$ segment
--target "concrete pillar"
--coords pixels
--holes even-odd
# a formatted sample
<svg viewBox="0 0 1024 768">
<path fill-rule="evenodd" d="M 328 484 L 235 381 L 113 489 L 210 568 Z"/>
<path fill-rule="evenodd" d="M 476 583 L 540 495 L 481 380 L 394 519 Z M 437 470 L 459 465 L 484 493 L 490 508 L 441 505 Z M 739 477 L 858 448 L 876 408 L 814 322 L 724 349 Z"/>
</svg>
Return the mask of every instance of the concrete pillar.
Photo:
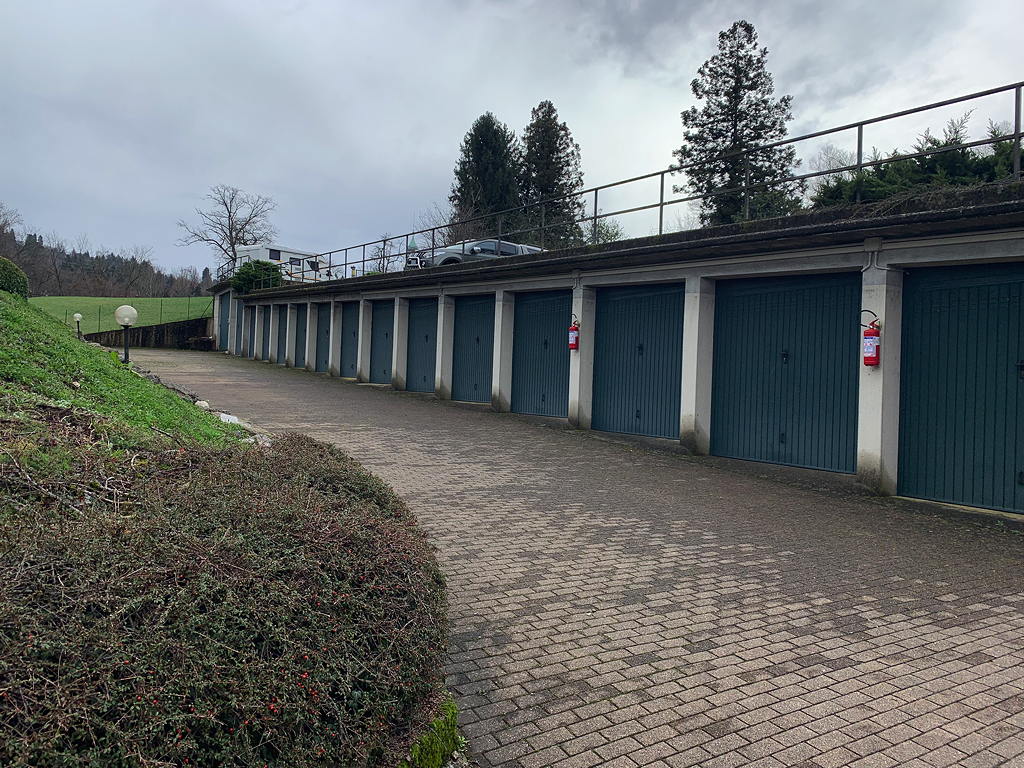
<svg viewBox="0 0 1024 768">
<path fill-rule="evenodd" d="M 280 328 L 278 305 L 269 305 L 268 310 L 270 314 L 269 318 L 270 326 L 270 334 L 269 353 L 268 358 L 271 362 L 278 363 L 283 362 L 277 359 L 277 354 L 279 335 L 287 330 Z"/>
<path fill-rule="evenodd" d="M 392 387 L 398 390 L 405 390 L 407 381 L 408 327 L 409 303 L 408 299 L 396 297 L 394 309 L 392 364 Z"/>
<path fill-rule="evenodd" d="M 360 382 L 368 382 L 370 377 L 371 326 L 372 322 L 372 304 L 369 300 L 361 299 L 359 303 L 359 327 L 357 349 L 356 379 Z"/>
<path fill-rule="evenodd" d="M 872 266 L 862 274 L 862 308 L 875 312 L 879 318 L 881 329 L 880 366 L 864 367 L 861 349 L 858 356 L 859 376 L 859 404 L 857 448 L 857 476 L 862 483 L 883 494 L 896 494 L 898 453 L 903 272 Z M 870 316 L 865 312 L 861 322 L 868 323 Z"/>
<path fill-rule="evenodd" d="M 317 322 L 318 316 L 317 309 L 317 305 L 313 303 L 307 303 L 306 321 L 307 325 L 306 332 L 306 344 L 305 369 L 309 371 L 315 371 L 316 365 L 316 344 Z"/>
<path fill-rule="evenodd" d="M 287 318 L 285 364 L 289 367 L 293 367 L 295 363 L 295 351 L 296 334 L 295 332 L 297 320 L 297 305 L 288 303 Z"/>
<path fill-rule="evenodd" d="M 257 305 L 254 311 L 256 311 L 255 334 L 255 342 L 253 346 L 253 356 L 255 360 L 263 360 L 262 345 L 263 331 L 264 325 L 267 321 L 267 309 L 266 305 Z"/>
<path fill-rule="evenodd" d="M 580 341 L 578 350 L 570 351 L 568 419 L 570 424 L 583 429 L 589 429 L 591 425 L 593 375 L 594 341 L 596 314 L 596 293 L 594 289 L 586 287 L 577 287 L 573 289 L 572 310 L 580 325 Z"/>
<path fill-rule="evenodd" d="M 715 281 L 701 277 L 687 278 L 684 305 L 680 424 L 680 443 L 694 454 L 707 455 L 710 451 L 711 398 L 712 386 L 713 342 L 715 314 Z"/>
<path fill-rule="evenodd" d="M 491 403 L 493 410 L 500 412 L 509 412 L 511 407 L 512 367 L 515 293 L 499 289 L 495 295 L 495 311 L 492 365 L 492 380 Z"/>
<path fill-rule="evenodd" d="M 438 317 L 436 339 L 435 394 L 440 399 L 451 399 L 452 385 L 454 329 L 454 300 L 451 296 L 441 295 L 438 299 Z"/>
<path fill-rule="evenodd" d="M 329 350 L 328 372 L 330 376 L 336 377 L 340 376 L 340 352 L 342 333 L 343 306 L 341 302 L 332 302 Z"/>
<path fill-rule="evenodd" d="M 215 339 L 215 347 L 219 350 L 224 341 L 221 337 L 221 296 L 224 294 L 215 294 L 213 300 L 213 335 Z"/>
<path fill-rule="evenodd" d="M 239 318 L 237 317 L 238 303 L 236 302 L 232 290 L 229 294 L 229 310 L 228 333 L 228 343 L 227 347 L 231 354 L 235 354 L 237 333 Z"/>
<path fill-rule="evenodd" d="M 251 339 L 250 327 L 250 321 L 251 313 L 255 311 L 255 306 L 242 306 L 242 331 L 241 356 L 249 358 L 249 347 Z"/>
</svg>

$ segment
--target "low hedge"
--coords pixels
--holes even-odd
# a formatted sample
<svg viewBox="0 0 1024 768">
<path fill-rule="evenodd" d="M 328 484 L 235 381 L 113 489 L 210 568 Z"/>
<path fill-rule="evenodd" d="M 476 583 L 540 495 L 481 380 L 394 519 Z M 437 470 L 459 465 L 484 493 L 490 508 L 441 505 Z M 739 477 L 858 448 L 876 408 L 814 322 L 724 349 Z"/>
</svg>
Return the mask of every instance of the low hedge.
<svg viewBox="0 0 1024 768">
<path fill-rule="evenodd" d="M 221 450 L 155 436 L 151 443 L 129 449 L 110 437 L 110 426 L 92 416 L 57 407 L 0 417 L 0 649 L 0 764 L 7 766 L 337 766 L 396 766 L 423 732 L 452 739 L 452 728 L 438 726 L 426 702 L 439 702 L 446 631 L 443 581 L 432 552 L 411 514 L 388 486 L 339 451 L 300 436 L 282 436 L 268 449 L 236 447 Z M 427 760 L 448 747 L 416 746 Z M 446 708 L 441 720 L 454 727 L 454 710 Z"/>
<path fill-rule="evenodd" d="M 238 293 L 247 293 L 255 289 L 280 287 L 284 282 L 280 267 L 272 262 L 260 260 L 253 260 L 245 263 L 240 266 L 230 280 L 231 287 Z"/>
<path fill-rule="evenodd" d="M 28 298 L 29 285 L 27 277 L 24 271 L 13 262 L 6 258 L 0 256 L 0 291 L 5 291 L 24 298 Z"/>
</svg>

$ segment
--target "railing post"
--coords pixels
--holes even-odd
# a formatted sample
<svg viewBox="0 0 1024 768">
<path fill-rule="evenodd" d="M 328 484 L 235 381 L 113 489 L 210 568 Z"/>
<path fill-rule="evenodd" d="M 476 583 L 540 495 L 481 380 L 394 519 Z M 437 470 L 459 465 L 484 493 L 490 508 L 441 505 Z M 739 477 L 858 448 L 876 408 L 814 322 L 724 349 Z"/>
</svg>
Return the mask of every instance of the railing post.
<svg viewBox="0 0 1024 768">
<path fill-rule="evenodd" d="M 750 204 L 749 181 L 750 173 L 749 154 L 744 154 L 744 219 L 749 221 L 750 215 Z"/>
<path fill-rule="evenodd" d="M 863 123 L 857 128 L 857 164 L 856 199 L 858 203 L 861 201 L 861 191 L 862 177 L 861 177 L 863 162 Z"/>
<path fill-rule="evenodd" d="M 664 190 L 665 172 L 663 171 L 659 177 L 660 186 L 659 203 L 659 225 L 658 234 L 662 236 L 664 229 L 663 230 L 664 207 Z"/>
<path fill-rule="evenodd" d="M 496 256 L 500 256 L 501 252 L 500 248 L 502 240 L 502 216 L 498 214 L 497 221 L 497 237 Z"/>
<path fill-rule="evenodd" d="M 1021 132 L 1022 128 L 1021 124 L 1022 118 L 1022 86 L 1018 85 L 1015 90 L 1014 138 L 1013 153 L 1013 172 L 1016 179 L 1021 179 Z"/>
<path fill-rule="evenodd" d="M 540 246 L 543 250 L 545 242 L 545 232 L 546 228 L 545 215 L 545 207 L 544 203 L 541 203 L 540 208 Z"/>
<path fill-rule="evenodd" d="M 594 209 L 592 231 L 592 236 L 593 242 L 595 245 L 598 241 L 598 189 L 595 188 L 594 193 Z"/>
</svg>

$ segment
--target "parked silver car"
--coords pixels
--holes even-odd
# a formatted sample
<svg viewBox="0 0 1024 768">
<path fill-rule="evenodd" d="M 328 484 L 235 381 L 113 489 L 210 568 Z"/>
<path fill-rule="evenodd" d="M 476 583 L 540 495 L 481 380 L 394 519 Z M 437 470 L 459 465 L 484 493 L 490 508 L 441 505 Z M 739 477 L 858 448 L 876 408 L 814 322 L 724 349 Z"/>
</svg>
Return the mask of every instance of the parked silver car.
<svg viewBox="0 0 1024 768">
<path fill-rule="evenodd" d="M 541 252 L 545 249 L 534 246 L 518 244 L 494 239 L 465 241 L 433 250 L 427 249 L 407 256 L 404 269 L 408 270 L 447 265 Z"/>
</svg>

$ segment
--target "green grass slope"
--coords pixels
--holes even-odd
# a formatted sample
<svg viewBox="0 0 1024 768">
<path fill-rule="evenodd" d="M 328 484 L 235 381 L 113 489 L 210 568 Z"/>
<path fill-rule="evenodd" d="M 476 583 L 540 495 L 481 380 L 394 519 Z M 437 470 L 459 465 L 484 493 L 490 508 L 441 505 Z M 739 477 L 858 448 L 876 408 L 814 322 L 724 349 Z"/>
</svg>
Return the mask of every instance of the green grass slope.
<svg viewBox="0 0 1024 768">
<path fill-rule="evenodd" d="M 104 416 L 135 433 L 152 433 L 154 428 L 207 443 L 217 443 L 237 431 L 161 386 L 141 377 L 118 362 L 115 355 L 77 340 L 73 332 L 39 308 L 0 291 L 0 413 L 43 405 L 77 408 Z"/>
<path fill-rule="evenodd" d="M 56 296 L 31 297 L 30 302 L 67 325 L 74 328 L 73 314 L 77 312 L 83 314 L 82 333 L 112 330 L 119 327 L 114 320 L 114 309 L 123 304 L 130 304 L 139 311 L 138 325 L 148 325 L 211 316 L 213 311 L 212 296 L 157 298 L 137 298 Z"/>
</svg>

